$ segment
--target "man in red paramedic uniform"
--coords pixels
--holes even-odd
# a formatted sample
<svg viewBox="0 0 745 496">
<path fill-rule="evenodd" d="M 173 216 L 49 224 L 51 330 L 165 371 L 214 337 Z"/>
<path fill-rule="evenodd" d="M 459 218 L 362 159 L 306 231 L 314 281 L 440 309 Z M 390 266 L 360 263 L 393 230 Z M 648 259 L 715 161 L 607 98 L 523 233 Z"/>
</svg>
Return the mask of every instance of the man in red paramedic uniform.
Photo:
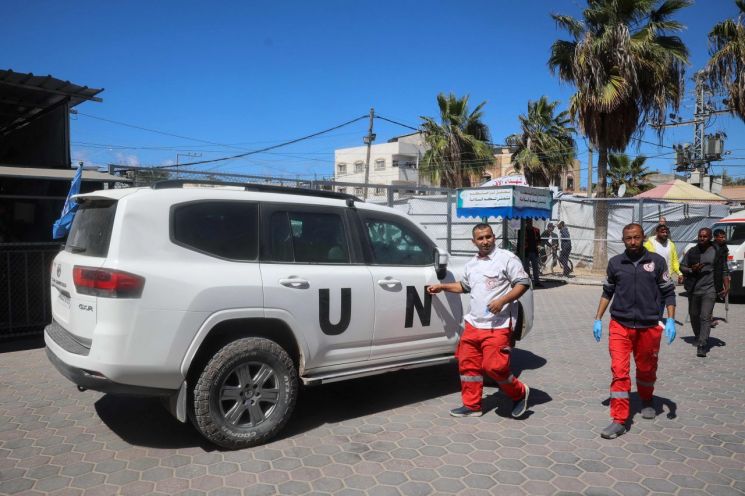
<svg viewBox="0 0 745 496">
<path fill-rule="evenodd" d="M 450 411 L 453 417 L 482 416 L 481 406 L 483 386 L 483 372 L 495 380 L 502 391 L 514 401 L 512 416 L 517 418 L 525 413 L 528 403 L 529 388 L 510 373 L 510 342 L 511 326 L 517 315 L 517 300 L 530 288 L 530 280 L 518 257 L 512 253 L 495 247 L 495 237 L 489 224 L 478 224 L 473 229 L 473 243 L 478 247 L 478 254 L 466 264 L 463 279 L 459 282 L 430 285 L 427 292 L 434 294 L 444 291 L 455 293 L 470 293 L 470 311 L 465 317 L 465 326 L 456 351 L 460 373 L 463 405 Z"/>
<path fill-rule="evenodd" d="M 609 350 L 611 358 L 612 380 L 610 390 L 610 409 L 613 422 L 601 432 L 601 438 L 614 439 L 627 431 L 625 425 L 629 416 L 629 393 L 631 388 L 630 371 L 630 355 L 633 351 L 636 367 L 637 390 L 642 402 L 641 416 L 646 419 L 654 419 L 656 414 L 653 398 L 660 344 L 663 327 L 659 325 L 660 309 L 664 303 L 668 316 L 664 328 L 665 336 L 669 345 L 675 338 L 675 286 L 669 275 L 665 259 L 657 253 L 652 253 L 643 247 L 644 235 L 642 228 L 638 223 L 625 226 L 622 235 L 626 251 L 609 259 L 606 279 L 596 315 L 593 333 L 599 343 L 602 333 L 602 317 L 612 299 L 609 333 Z"/>
</svg>

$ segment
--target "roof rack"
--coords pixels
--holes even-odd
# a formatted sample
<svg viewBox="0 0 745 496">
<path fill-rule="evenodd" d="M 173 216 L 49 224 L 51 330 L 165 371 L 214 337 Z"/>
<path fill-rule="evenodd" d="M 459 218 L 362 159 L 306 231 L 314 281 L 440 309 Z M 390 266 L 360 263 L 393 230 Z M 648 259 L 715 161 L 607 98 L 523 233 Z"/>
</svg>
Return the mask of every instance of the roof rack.
<svg viewBox="0 0 745 496">
<path fill-rule="evenodd" d="M 339 192 L 282 186 L 267 184 L 245 183 L 240 183 L 224 181 L 181 179 L 154 182 L 151 186 L 152 189 L 169 189 L 182 188 L 186 185 L 192 185 L 227 186 L 240 187 L 247 191 L 252 191 L 288 194 L 329 198 L 346 200 L 348 206 L 353 206 L 354 202 L 363 201 L 353 195 Z"/>
</svg>

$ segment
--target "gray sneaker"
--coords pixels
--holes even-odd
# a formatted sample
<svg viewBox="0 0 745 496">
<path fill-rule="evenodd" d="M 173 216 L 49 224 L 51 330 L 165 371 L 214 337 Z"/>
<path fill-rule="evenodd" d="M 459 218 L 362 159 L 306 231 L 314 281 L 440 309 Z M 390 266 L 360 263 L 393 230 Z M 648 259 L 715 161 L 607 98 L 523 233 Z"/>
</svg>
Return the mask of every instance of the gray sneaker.
<svg viewBox="0 0 745 496">
<path fill-rule="evenodd" d="M 461 406 L 450 411 L 450 415 L 454 417 L 478 417 L 484 414 L 483 413 L 482 410 L 473 410 L 465 406 Z"/>
<path fill-rule="evenodd" d="M 656 412 L 653 401 L 651 400 L 647 402 L 643 402 L 641 413 L 642 418 L 647 419 L 654 419 L 656 416 Z"/>
<path fill-rule="evenodd" d="M 511 414 L 513 418 L 519 418 L 524 414 L 527 409 L 528 405 L 528 401 L 530 390 L 529 386 L 525 383 L 525 393 L 523 398 L 517 402 L 514 406 Z"/>
<path fill-rule="evenodd" d="M 605 439 L 614 439 L 626 432 L 626 428 L 621 424 L 614 422 L 607 426 L 601 433 L 601 437 Z"/>
</svg>

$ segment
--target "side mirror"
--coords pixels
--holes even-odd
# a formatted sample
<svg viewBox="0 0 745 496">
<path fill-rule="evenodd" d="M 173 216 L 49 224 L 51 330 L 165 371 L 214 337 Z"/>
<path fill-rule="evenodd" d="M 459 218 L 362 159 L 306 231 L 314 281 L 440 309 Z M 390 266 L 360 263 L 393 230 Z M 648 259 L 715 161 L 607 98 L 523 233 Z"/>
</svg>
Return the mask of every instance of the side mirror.
<svg viewBox="0 0 745 496">
<path fill-rule="evenodd" d="M 447 265 L 449 258 L 449 254 L 446 252 L 442 252 L 437 248 L 435 248 L 435 262 L 436 274 L 439 280 L 441 280 L 445 278 L 447 274 Z"/>
</svg>

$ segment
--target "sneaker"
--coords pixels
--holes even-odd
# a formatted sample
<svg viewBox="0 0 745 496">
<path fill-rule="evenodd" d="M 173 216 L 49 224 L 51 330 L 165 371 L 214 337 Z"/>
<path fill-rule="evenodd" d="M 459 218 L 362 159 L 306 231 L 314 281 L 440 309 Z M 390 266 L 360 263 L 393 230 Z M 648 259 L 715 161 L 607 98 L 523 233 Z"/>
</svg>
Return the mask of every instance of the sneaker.
<svg viewBox="0 0 745 496">
<path fill-rule="evenodd" d="M 528 406 L 528 401 L 530 390 L 529 385 L 524 385 L 525 389 L 525 393 L 523 398 L 517 402 L 514 406 L 511 414 L 513 418 L 518 418 L 522 416 L 525 412 Z"/>
<path fill-rule="evenodd" d="M 653 401 L 652 400 L 648 401 L 644 401 L 642 406 L 641 413 L 642 418 L 647 419 L 654 419 L 656 416 L 656 412 Z"/>
<path fill-rule="evenodd" d="M 621 424 L 614 422 L 607 426 L 601 433 L 601 437 L 605 439 L 614 439 L 626 432 L 626 428 Z"/>
<path fill-rule="evenodd" d="M 697 357 L 706 357 L 707 355 L 706 349 L 702 347 L 698 347 L 697 350 Z"/>
<path fill-rule="evenodd" d="M 461 406 L 450 411 L 450 415 L 454 417 L 478 417 L 483 415 L 483 410 L 474 410 L 469 408 L 465 406 Z"/>
</svg>

